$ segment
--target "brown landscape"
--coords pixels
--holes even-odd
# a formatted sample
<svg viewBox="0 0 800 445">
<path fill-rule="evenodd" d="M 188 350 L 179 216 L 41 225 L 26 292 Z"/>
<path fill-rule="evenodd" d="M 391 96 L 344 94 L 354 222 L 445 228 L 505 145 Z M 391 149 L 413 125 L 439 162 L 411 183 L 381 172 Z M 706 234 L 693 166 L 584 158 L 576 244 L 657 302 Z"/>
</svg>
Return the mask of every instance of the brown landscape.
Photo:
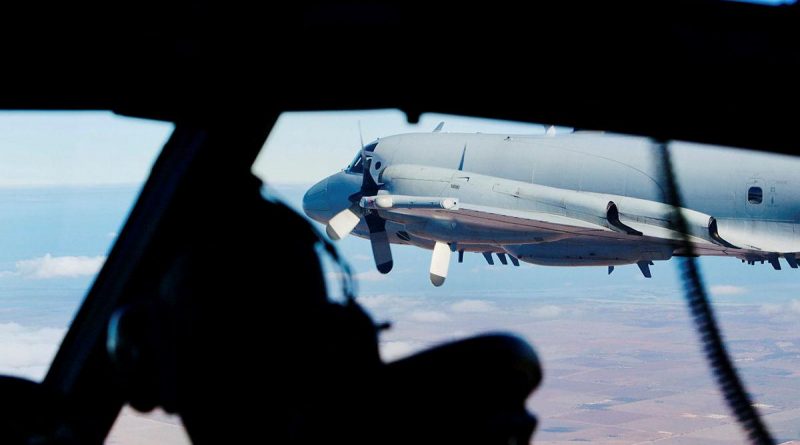
<svg viewBox="0 0 800 445">
<path fill-rule="evenodd" d="M 730 415 L 714 385 L 678 291 L 632 295 L 630 290 L 606 291 L 604 297 L 572 298 L 567 295 L 586 293 L 563 289 L 556 291 L 517 292 L 489 297 L 478 293 L 447 297 L 438 296 L 386 295 L 363 296 L 360 301 L 379 319 L 392 319 L 395 325 L 382 338 L 382 354 L 390 360 L 437 343 L 481 332 L 503 330 L 519 334 L 534 344 L 543 362 L 545 380 L 529 401 L 529 407 L 541 420 L 533 443 L 553 445 L 590 442 L 605 444 L 744 444 L 743 436 Z M 715 305 L 731 352 L 759 408 L 778 443 L 800 443 L 800 302 L 789 297 L 764 304 L 733 295 L 718 299 Z M 147 417 L 126 411 L 109 439 L 108 444 L 185 443 L 177 420 L 158 414 Z"/>
<path fill-rule="evenodd" d="M 367 297 L 365 303 L 376 312 L 407 314 L 398 317 L 393 330 L 384 337 L 384 352 L 390 356 L 404 355 L 432 341 L 500 328 L 519 334 L 534 344 L 542 360 L 545 373 L 544 382 L 529 401 L 529 407 L 541 421 L 533 441 L 538 444 L 571 444 L 583 442 L 610 444 L 725 444 L 744 443 L 743 436 L 731 417 L 714 385 L 683 304 L 677 291 L 661 295 L 615 295 L 612 291 L 606 298 L 548 298 L 543 295 L 516 295 L 482 300 L 478 295 L 456 301 L 450 300 L 422 309 L 425 299 L 398 301 L 391 297 Z M 800 318 L 800 303 L 791 299 L 787 303 L 758 304 L 738 301 L 730 296 L 730 301 L 716 304 L 731 353 L 754 397 L 755 402 L 779 444 L 800 439 L 800 334 L 797 329 Z"/>
</svg>

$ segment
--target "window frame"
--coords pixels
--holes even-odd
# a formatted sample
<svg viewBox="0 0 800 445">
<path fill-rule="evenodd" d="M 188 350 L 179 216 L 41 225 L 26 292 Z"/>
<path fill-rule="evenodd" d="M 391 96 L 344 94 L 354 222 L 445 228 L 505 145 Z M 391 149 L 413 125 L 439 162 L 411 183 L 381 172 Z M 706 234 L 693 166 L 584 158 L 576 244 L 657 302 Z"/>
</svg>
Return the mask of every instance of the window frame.
<svg viewBox="0 0 800 445">
<path fill-rule="evenodd" d="M 748 204 L 755 205 L 759 205 L 763 203 L 763 188 L 759 186 L 752 186 L 748 188 L 747 195 L 747 200 Z"/>
</svg>

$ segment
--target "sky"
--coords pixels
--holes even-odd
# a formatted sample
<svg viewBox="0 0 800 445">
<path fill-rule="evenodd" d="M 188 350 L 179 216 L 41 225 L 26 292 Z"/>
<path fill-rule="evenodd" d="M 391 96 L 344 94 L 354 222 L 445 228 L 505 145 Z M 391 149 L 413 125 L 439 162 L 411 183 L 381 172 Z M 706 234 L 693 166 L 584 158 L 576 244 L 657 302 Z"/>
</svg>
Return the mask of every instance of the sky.
<svg viewBox="0 0 800 445">
<path fill-rule="evenodd" d="M 119 117 L 107 112 L 15 112 L 5 111 L 0 113 L 0 187 L 35 186 L 127 185 L 140 183 L 171 131 L 172 124 L 150 122 L 140 119 Z"/>
<path fill-rule="evenodd" d="M 172 131 L 172 124 L 119 117 L 107 112 L 0 112 L 0 372 L 36 379 L 42 378 L 79 304 L 100 268 L 160 149 Z"/>
<path fill-rule="evenodd" d="M 0 372 L 36 379 L 42 378 L 80 302 L 102 264 L 159 151 L 173 130 L 172 124 L 121 117 L 101 112 L 4 112 L 0 114 Z M 566 347 L 550 332 L 556 332 L 560 322 L 581 324 L 589 313 L 602 320 L 606 306 L 617 308 L 609 317 L 621 317 L 618 322 L 645 326 L 651 321 L 637 320 L 638 308 L 679 308 L 683 305 L 675 261 L 655 262 L 652 279 L 644 279 L 636 266 L 620 266 L 609 276 L 605 267 L 569 268 L 534 266 L 488 266 L 481 255 L 466 255 L 463 265 L 453 261 L 445 286 L 435 289 L 428 280 L 429 251 L 407 246 L 392 246 L 396 265 L 389 275 L 380 275 L 374 268 L 369 242 L 353 236 L 335 244 L 355 271 L 360 299 L 375 319 L 396 321 L 396 327 L 382 339 L 381 352 L 385 359 L 395 359 L 440 342 L 488 330 L 523 331 L 542 354 L 546 369 Z M 444 131 L 519 134 L 542 134 L 545 126 L 425 113 L 417 125 L 410 125 L 398 110 L 286 113 L 280 116 L 252 170 L 267 182 L 266 193 L 278 196 L 298 211 L 304 191 L 313 183 L 345 167 L 358 152 L 361 142 L 403 132 L 429 132 L 443 121 Z M 700 259 L 705 280 L 715 304 L 722 308 L 752 307 L 753 320 L 789 327 L 800 321 L 800 300 L 797 296 L 799 272 L 786 268 L 777 272 L 768 265 L 746 266 L 731 258 Z M 339 277 L 335 268 L 326 262 L 326 277 L 330 291 L 335 295 Z M 730 317 L 722 313 L 723 329 Z M 692 331 L 686 320 L 685 333 Z M 697 356 L 696 367 L 704 366 Z"/>
</svg>

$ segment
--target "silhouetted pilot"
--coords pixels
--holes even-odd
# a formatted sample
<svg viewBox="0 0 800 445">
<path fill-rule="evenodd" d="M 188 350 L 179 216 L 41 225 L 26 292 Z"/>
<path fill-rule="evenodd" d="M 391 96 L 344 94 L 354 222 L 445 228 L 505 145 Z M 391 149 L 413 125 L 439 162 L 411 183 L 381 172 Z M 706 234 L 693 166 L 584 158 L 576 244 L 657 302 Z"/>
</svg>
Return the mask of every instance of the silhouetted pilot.
<svg viewBox="0 0 800 445">
<path fill-rule="evenodd" d="M 508 335 L 485 335 L 441 346 L 390 364 L 380 361 L 376 325 L 354 300 L 342 305 L 328 300 L 317 251 L 319 239 L 307 221 L 283 205 L 269 202 L 260 195 L 261 182 L 252 178 L 218 198 L 204 196 L 176 211 L 169 242 L 173 249 L 153 259 L 163 281 L 154 285 L 152 303 L 144 307 L 122 309 L 117 350 L 109 352 L 119 364 L 131 405 L 145 411 L 157 405 L 181 415 L 193 443 L 367 444 L 472 443 L 493 444 L 528 443 L 536 421 L 525 409 L 525 400 L 541 379 L 537 356 L 525 342 Z"/>
</svg>

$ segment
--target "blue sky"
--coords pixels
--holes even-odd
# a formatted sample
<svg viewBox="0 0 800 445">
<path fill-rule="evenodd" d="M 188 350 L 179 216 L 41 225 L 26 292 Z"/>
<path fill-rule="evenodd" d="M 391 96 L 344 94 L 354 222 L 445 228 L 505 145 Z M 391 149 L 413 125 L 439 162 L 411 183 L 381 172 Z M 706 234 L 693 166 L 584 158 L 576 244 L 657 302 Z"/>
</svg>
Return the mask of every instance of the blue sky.
<svg viewBox="0 0 800 445">
<path fill-rule="evenodd" d="M 0 112 L 0 187 L 61 186 L 138 184 L 143 180 L 161 147 L 171 132 L 172 125 L 139 119 L 119 117 L 107 112 Z"/>
<path fill-rule="evenodd" d="M 154 160 L 174 127 L 170 124 L 119 117 L 106 112 L 0 112 L 0 372 L 38 379 L 42 377 L 80 302 L 102 264 Z"/>
</svg>

